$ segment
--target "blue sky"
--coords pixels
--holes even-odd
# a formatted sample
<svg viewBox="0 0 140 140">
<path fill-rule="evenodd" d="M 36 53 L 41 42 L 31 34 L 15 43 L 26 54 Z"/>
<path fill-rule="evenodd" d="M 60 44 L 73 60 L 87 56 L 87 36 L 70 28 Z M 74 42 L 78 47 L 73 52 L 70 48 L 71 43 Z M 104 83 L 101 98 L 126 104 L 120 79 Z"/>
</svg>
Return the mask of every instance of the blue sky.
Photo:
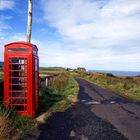
<svg viewBox="0 0 140 140">
<path fill-rule="evenodd" d="M 39 48 L 40 66 L 59 66 L 75 68 L 80 66 L 81 67 L 86 67 L 87 69 L 110 70 L 138 71 L 140 71 L 140 0 L 34 0 L 33 11 L 33 22 L 32 43 L 36 44 Z M 26 41 L 27 8 L 27 0 L 0 0 L 0 61 L 3 61 L 3 48 L 4 44 L 15 41 Z"/>
</svg>

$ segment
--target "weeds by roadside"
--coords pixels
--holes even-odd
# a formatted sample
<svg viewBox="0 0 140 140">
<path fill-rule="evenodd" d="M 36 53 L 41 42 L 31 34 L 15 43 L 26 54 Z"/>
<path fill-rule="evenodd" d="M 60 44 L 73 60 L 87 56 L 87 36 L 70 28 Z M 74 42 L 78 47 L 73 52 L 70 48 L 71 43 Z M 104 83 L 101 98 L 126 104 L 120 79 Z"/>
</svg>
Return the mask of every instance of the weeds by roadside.
<svg viewBox="0 0 140 140">
<path fill-rule="evenodd" d="M 73 77 L 69 77 L 69 75 L 65 73 L 63 73 L 58 76 L 58 78 L 51 84 L 50 84 L 48 88 L 44 87 L 45 86 L 41 87 L 40 92 L 40 105 L 42 110 L 40 111 L 46 112 L 46 119 L 51 116 L 52 113 L 60 111 L 60 112 L 65 110 L 69 107 L 76 101 L 78 90 L 78 85 L 74 78 Z"/>
<path fill-rule="evenodd" d="M 0 140 L 19 140 L 22 136 L 26 134 L 35 128 L 35 121 L 33 119 L 26 117 L 21 117 L 13 110 L 9 108 L 10 109 L 4 109 L 6 108 L 2 105 L 0 105 Z"/>
<path fill-rule="evenodd" d="M 9 118 L 9 116 L 11 112 L 11 110 L 6 110 L 2 107 L 4 106 L 0 106 L 0 140 L 10 140 L 11 139 L 12 140 L 13 134 L 15 135 L 16 131 L 15 130 L 15 126 Z"/>
<path fill-rule="evenodd" d="M 140 77 L 137 76 L 135 77 L 116 76 L 112 75 L 114 74 L 106 73 L 108 74 L 102 73 L 82 73 L 79 75 L 82 79 L 83 78 L 98 85 L 103 87 L 106 88 L 110 89 L 115 92 L 121 95 L 135 100 L 140 101 Z"/>
</svg>

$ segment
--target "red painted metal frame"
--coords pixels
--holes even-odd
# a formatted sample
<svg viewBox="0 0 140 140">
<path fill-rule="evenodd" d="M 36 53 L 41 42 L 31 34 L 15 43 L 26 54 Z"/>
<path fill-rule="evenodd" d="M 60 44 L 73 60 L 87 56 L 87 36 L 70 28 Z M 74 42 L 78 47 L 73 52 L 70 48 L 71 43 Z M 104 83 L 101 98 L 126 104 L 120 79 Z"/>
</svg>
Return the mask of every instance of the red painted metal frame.
<svg viewBox="0 0 140 140">
<path fill-rule="evenodd" d="M 34 45 L 30 43 L 22 42 L 16 42 L 5 45 L 4 60 L 4 103 L 6 107 L 9 107 L 14 108 L 19 115 L 24 116 L 35 117 L 39 109 L 39 65 L 38 48 Z"/>
</svg>

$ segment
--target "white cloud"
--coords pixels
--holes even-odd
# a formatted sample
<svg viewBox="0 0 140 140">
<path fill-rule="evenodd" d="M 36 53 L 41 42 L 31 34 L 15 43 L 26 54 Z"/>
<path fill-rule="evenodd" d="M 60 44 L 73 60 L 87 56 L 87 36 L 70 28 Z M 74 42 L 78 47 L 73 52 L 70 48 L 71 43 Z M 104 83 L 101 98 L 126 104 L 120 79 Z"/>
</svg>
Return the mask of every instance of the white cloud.
<svg viewBox="0 0 140 140">
<path fill-rule="evenodd" d="M 140 38 L 139 40 L 140 32 L 140 27 L 139 29 L 140 21 L 140 0 L 126 0 L 128 1 L 120 0 L 109 0 L 102 1 L 80 0 L 52 0 L 41 0 L 42 6 L 43 11 L 44 9 L 44 19 L 46 23 L 53 27 L 58 31 L 61 36 L 64 43 L 59 42 L 62 50 L 57 53 L 57 57 L 54 55 L 52 56 L 50 61 L 56 64 L 73 66 L 80 65 L 84 65 L 91 69 L 100 69 L 135 70 L 140 70 L 140 67 L 138 63 L 140 60 L 140 54 L 135 52 L 140 52 Z M 71 46 L 74 50 L 66 50 Z M 66 49 L 63 49 L 65 45 Z"/>
<path fill-rule="evenodd" d="M 13 9 L 15 4 L 16 3 L 12 0 L 0 0 L 0 10 L 11 9 Z"/>
<path fill-rule="evenodd" d="M 121 39 L 127 37 L 135 37 L 139 35 L 140 33 L 139 27 L 140 21 L 137 17 L 132 17 L 129 15 L 139 12 L 140 6 L 140 2 L 139 0 L 135 0 L 133 1 L 129 0 L 124 2 L 124 0 L 118 0 L 120 1 L 113 0 L 108 3 L 107 4 L 102 6 L 101 2 L 96 2 L 88 0 L 76 0 L 78 1 L 72 0 L 68 1 L 62 0 L 53 1 L 49 0 L 48 1 L 44 0 L 42 0 L 42 2 L 44 6 L 44 11 L 45 13 L 44 18 L 49 22 L 51 26 L 53 26 L 58 29 L 58 31 L 64 36 L 68 38 L 66 39 L 85 41 L 96 38 L 101 38 L 113 39 L 111 38 L 117 39 Z"/>
<path fill-rule="evenodd" d="M 132 0 L 134 1 L 130 0 L 126 0 L 128 1 L 122 0 L 112 0 L 110 1 L 109 2 L 109 3 L 103 7 L 102 12 L 103 16 L 108 17 L 117 17 L 115 16 L 120 17 L 122 17 L 132 15 L 140 11 L 140 1 L 138 0 Z"/>
</svg>

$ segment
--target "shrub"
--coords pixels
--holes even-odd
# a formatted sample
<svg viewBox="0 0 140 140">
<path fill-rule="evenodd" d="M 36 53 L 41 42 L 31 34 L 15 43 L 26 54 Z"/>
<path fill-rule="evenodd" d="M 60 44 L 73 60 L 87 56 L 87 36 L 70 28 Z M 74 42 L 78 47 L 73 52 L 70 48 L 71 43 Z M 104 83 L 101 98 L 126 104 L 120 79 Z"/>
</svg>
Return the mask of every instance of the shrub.
<svg viewBox="0 0 140 140">
<path fill-rule="evenodd" d="M 60 85 L 58 83 L 56 84 L 55 82 L 59 82 L 59 80 L 56 79 L 54 82 L 54 84 L 56 85 L 52 85 L 48 87 L 50 88 L 46 88 L 45 85 L 42 84 L 40 88 L 40 106 L 41 112 L 46 112 L 45 119 L 45 120 L 49 118 L 52 114 L 53 112 L 57 112 L 66 110 L 69 107 L 75 102 L 76 102 L 78 91 L 78 85 L 74 78 L 73 77 L 69 77 L 69 75 L 65 74 L 62 76 L 61 74 L 59 78 L 61 77 L 61 81 L 60 79 L 61 84 Z M 61 85 L 63 82 L 64 84 L 63 86 Z"/>
<path fill-rule="evenodd" d="M 48 89 L 53 90 L 63 91 L 68 83 L 69 75 L 68 73 L 63 73 L 59 74 L 53 81 L 52 80 L 48 87 Z"/>
<path fill-rule="evenodd" d="M 67 73 L 60 73 L 55 79 L 50 81 L 48 87 L 47 87 L 43 84 L 39 85 L 41 86 L 40 89 L 40 101 L 41 111 L 43 112 L 47 110 L 52 106 L 58 102 L 64 99 L 65 97 L 66 96 L 62 95 L 64 90 L 65 90 L 68 84 L 69 80 L 69 74 Z"/>
<path fill-rule="evenodd" d="M 106 75 L 110 77 L 117 77 L 111 73 L 107 73 Z"/>
</svg>

